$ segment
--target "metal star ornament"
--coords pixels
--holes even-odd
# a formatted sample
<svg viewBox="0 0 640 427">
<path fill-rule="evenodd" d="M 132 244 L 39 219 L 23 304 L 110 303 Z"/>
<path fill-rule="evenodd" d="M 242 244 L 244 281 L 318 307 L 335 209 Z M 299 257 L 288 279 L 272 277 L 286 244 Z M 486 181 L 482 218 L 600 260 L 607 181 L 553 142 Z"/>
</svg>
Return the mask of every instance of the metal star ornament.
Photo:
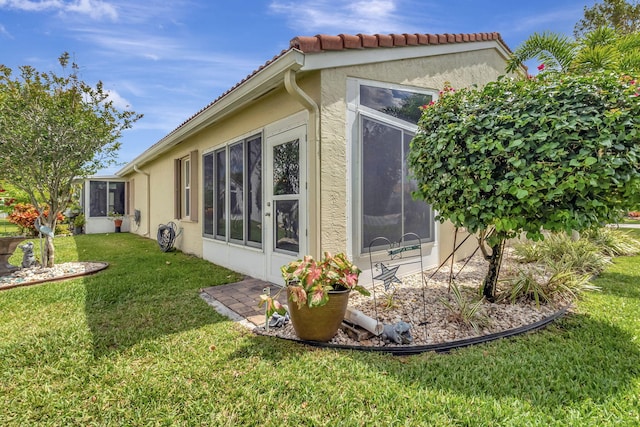
<svg viewBox="0 0 640 427">
<path fill-rule="evenodd" d="M 382 263 L 380 263 L 381 273 L 377 276 L 372 279 L 377 280 L 383 280 L 384 284 L 385 291 L 389 290 L 393 283 L 397 283 L 401 284 L 402 283 L 396 275 L 396 273 L 400 266 L 394 266 L 396 267 L 389 268 Z"/>
</svg>

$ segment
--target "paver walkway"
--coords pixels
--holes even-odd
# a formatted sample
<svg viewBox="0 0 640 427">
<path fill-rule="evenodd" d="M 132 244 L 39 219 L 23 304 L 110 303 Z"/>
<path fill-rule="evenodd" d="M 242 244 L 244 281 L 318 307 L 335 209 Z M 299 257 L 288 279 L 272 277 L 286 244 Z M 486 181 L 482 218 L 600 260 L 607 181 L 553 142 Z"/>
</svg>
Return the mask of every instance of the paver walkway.
<svg viewBox="0 0 640 427">
<path fill-rule="evenodd" d="M 223 309 L 218 311 L 232 318 L 244 318 L 254 325 L 259 326 L 265 324 L 265 312 L 264 306 L 258 307 L 263 290 L 268 286 L 271 291 L 271 295 L 275 295 L 281 287 L 277 285 L 266 281 L 246 276 L 242 281 L 223 285 L 210 287 L 201 290 L 231 312 L 230 314 Z M 283 304 L 286 300 L 286 295 L 283 291 L 277 299 Z"/>
</svg>

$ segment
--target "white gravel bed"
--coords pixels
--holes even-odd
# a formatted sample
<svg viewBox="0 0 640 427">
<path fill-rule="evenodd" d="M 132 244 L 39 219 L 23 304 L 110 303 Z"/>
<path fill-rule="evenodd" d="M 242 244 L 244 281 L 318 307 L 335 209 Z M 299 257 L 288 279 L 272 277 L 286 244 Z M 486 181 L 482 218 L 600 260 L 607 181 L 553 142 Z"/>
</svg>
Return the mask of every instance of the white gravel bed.
<svg viewBox="0 0 640 427">
<path fill-rule="evenodd" d="M 50 268 L 33 267 L 29 268 L 24 268 L 14 271 L 11 275 L 0 276 L 0 289 L 5 288 L 9 288 L 17 286 L 23 286 L 47 281 L 63 279 L 69 277 L 73 277 L 91 273 L 98 270 L 105 268 L 106 264 L 99 262 L 70 262 L 57 264 Z"/>
<path fill-rule="evenodd" d="M 558 311 L 560 305 L 565 306 L 569 301 L 563 301 L 555 305 L 542 305 L 538 307 L 532 303 L 522 303 L 512 304 L 507 302 L 491 303 L 484 300 L 480 310 L 487 323 L 477 332 L 471 327 L 457 320 L 441 301 L 446 300 L 453 301 L 453 293 L 449 291 L 450 265 L 443 267 L 430 279 L 424 284 L 420 273 L 400 278 L 403 284 L 396 284 L 392 307 L 386 307 L 388 299 L 385 294 L 383 283 L 376 281 L 376 305 L 373 296 L 367 297 L 352 291 L 350 298 L 349 307 L 360 311 L 384 324 L 392 324 L 402 321 L 410 324 L 413 343 L 404 345 L 421 346 L 451 342 L 505 331 L 534 323 L 552 315 Z M 479 255 L 475 255 L 460 272 L 463 262 L 454 263 L 453 270 L 457 275 L 453 281 L 468 300 L 475 301 L 480 298 L 479 289 L 487 271 L 488 263 Z M 379 337 L 358 341 L 353 339 L 340 329 L 337 334 L 329 343 L 340 345 L 363 346 L 394 346 L 399 344 L 383 342 Z M 257 333 L 292 339 L 297 339 L 292 325 L 289 321 L 285 326 L 265 331 L 263 327 L 256 328 Z M 501 271 L 505 272 L 514 267 L 513 263 L 506 258 Z M 436 269 L 424 271 L 424 278 L 431 276 Z"/>
</svg>

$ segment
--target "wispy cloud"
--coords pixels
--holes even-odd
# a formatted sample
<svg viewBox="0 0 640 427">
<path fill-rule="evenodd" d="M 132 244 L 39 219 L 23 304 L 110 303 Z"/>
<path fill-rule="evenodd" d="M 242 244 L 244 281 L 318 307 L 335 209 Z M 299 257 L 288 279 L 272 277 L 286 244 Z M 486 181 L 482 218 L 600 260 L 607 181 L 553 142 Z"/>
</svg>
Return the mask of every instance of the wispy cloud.
<svg viewBox="0 0 640 427">
<path fill-rule="evenodd" d="M 306 0 L 294 2 L 290 1 L 274 0 L 269 5 L 270 12 L 285 16 L 289 26 L 294 29 L 314 32 L 319 30 L 337 33 L 349 28 L 349 32 L 377 33 L 406 32 L 408 27 L 406 14 L 397 13 L 400 0 L 359 0 L 347 2 L 343 5 L 336 5 L 336 2 L 327 0 Z"/>
<path fill-rule="evenodd" d="M 8 38 L 12 39 L 13 37 L 8 31 L 4 25 L 0 24 L 0 35 L 4 36 Z"/>
<path fill-rule="evenodd" d="M 74 0 L 70 1 L 56 0 L 43 0 L 39 1 L 25 0 L 0 0 L 0 9 L 10 9 L 28 12 L 56 12 L 64 14 L 68 13 L 88 16 L 95 20 L 109 19 L 113 21 L 118 18 L 118 13 L 116 7 L 109 3 L 99 0 Z"/>
<path fill-rule="evenodd" d="M 118 18 L 118 13 L 115 7 L 108 3 L 97 0 L 79 0 L 68 5 L 65 11 L 89 16 L 96 20 L 100 20 L 103 18 L 108 18 L 114 21 Z"/>
<path fill-rule="evenodd" d="M 114 107 L 120 110 L 125 110 L 131 108 L 131 103 L 119 94 L 117 91 L 111 89 L 106 91 L 109 101 L 113 102 Z"/>
</svg>

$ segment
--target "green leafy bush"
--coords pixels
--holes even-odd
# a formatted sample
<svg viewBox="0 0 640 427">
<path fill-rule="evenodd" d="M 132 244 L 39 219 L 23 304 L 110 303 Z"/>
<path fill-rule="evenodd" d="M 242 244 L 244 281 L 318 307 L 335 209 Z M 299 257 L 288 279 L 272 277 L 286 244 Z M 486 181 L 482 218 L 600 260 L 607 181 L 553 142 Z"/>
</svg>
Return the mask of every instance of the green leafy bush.
<svg viewBox="0 0 640 427">
<path fill-rule="evenodd" d="M 465 227 L 472 233 L 478 233 L 491 249 L 491 254 L 485 254 L 490 263 L 482 291 L 488 299 L 492 299 L 500 261 L 501 242 L 524 233 L 531 239 L 542 239 L 542 230 L 571 232 L 618 221 L 622 213 L 640 204 L 640 123 L 640 85 L 635 78 L 611 72 L 598 71 L 586 74 L 545 72 L 534 78 L 522 79 L 501 78 L 478 89 L 444 90 L 438 102 L 424 107 L 417 134 L 411 143 L 408 163 L 418 186 L 413 196 L 430 203 L 441 221 L 449 220 L 457 227 Z"/>
</svg>

